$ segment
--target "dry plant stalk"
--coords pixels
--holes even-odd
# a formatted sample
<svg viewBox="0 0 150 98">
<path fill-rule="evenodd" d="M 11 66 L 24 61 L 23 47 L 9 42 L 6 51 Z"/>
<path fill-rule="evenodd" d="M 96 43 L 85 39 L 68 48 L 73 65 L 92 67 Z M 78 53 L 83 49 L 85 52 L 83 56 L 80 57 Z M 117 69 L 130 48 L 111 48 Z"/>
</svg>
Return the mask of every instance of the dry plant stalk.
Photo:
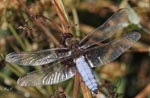
<svg viewBox="0 0 150 98">
<path fill-rule="evenodd" d="M 83 96 L 83 98 L 92 98 L 92 96 L 91 92 L 87 86 L 85 84 L 81 78 L 80 79 L 80 83 Z"/>
<path fill-rule="evenodd" d="M 57 13 L 60 20 L 60 21 L 62 28 L 62 33 L 68 33 L 69 32 L 70 34 L 70 28 L 68 28 L 69 24 L 69 20 L 66 12 L 65 11 L 64 7 L 62 3 L 62 0 L 52 0 L 52 4 L 53 4 L 55 8 Z"/>
<path fill-rule="evenodd" d="M 80 76 L 78 72 L 76 71 L 74 83 L 74 87 L 73 94 L 73 98 L 77 98 L 78 94 L 79 84 Z"/>
<path fill-rule="evenodd" d="M 134 98 L 146 98 L 147 95 L 150 94 L 150 82 L 137 96 Z"/>
</svg>

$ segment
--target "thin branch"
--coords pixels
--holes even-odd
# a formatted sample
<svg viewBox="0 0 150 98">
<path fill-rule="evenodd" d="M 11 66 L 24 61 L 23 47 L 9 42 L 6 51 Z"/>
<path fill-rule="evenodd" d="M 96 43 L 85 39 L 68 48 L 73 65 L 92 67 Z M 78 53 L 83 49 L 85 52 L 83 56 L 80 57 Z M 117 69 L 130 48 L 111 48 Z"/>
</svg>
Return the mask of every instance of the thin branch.
<svg viewBox="0 0 150 98">
<path fill-rule="evenodd" d="M 79 85 L 80 76 L 78 72 L 76 71 L 74 83 L 74 87 L 73 94 L 73 98 L 77 98 L 78 93 Z"/>
<path fill-rule="evenodd" d="M 91 92 L 87 86 L 85 84 L 81 78 L 80 79 L 80 83 L 83 96 L 83 98 L 92 98 L 92 96 Z"/>
<path fill-rule="evenodd" d="M 137 94 L 135 98 L 146 98 L 147 95 L 150 94 L 150 82 L 138 95 Z"/>
<path fill-rule="evenodd" d="M 63 5 L 62 5 L 59 4 L 60 1 L 61 3 L 62 4 L 62 2 L 61 0 L 52 0 L 52 4 L 53 4 L 57 12 L 58 16 L 59 17 L 62 28 L 62 32 L 63 31 L 62 33 L 67 33 L 70 32 L 70 29 L 68 28 L 69 24 L 69 22 L 67 18 L 68 17 L 64 17 L 66 16 L 66 12 L 62 10 L 64 10 L 64 9 Z M 63 8 L 62 9 L 62 7 L 63 7 Z"/>
</svg>

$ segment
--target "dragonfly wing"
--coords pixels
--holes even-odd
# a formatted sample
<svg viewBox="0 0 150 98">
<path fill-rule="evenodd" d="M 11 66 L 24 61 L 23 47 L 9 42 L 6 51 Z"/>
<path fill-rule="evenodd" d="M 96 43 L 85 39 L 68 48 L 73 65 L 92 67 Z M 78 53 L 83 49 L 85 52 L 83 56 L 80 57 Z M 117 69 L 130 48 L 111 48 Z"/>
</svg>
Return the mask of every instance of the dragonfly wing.
<svg viewBox="0 0 150 98">
<path fill-rule="evenodd" d="M 33 66 L 42 65 L 46 64 L 51 63 L 57 60 L 70 56 L 71 54 L 67 48 L 53 48 L 55 49 L 40 50 L 42 51 L 32 52 L 27 52 L 15 53 L 11 53 L 7 55 L 5 60 L 10 63 L 22 65 L 28 65 L 26 66 L 30 65 Z"/>
<path fill-rule="evenodd" d="M 81 46 L 84 48 L 86 48 L 92 45 L 93 43 L 94 41 L 94 43 L 97 42 L 101 42 L 105 40 L 110 37 L 119 30 L 120 30 L 128 26 L 129 22 L 129 20 L 128 16 L 129 10 L 125 8 L 123 9 L 121 9 L 110 17 L 104 24 L 100 26 L 92 32 L 86 36 L 86 37 L 81 40 L 80 45 Z"/>
<path fill-rule="evenodd" d="M 61 63 L 58 63 L 54 64 L 47 68 L 45 68 L 42 70 L 38 71 L 34 71 L 30 73 L 28 73 L 18 79 L 17 84 L 21 86 L 32 86 L 45 85 L 49 85 L 58 83 L 66 80 L 74 76 L 76 70 L 75 66 L 65 64 Z"/>
<path fill-rule="evenodd" d="M 129 33 L 125 35 L 124 35 L 119 39 L 113 41 L 109 43 L 102 46 L 97 46 L 90 49 L 89 50 L 88 52 L 87 50 L 87 54 L 86 56 L 87 60 L 92 68 L 93 67 L 94 67 L 103 65 L 108 63 L 116 59 L 117 58 L 124 52 L 131 47 L 134 43 L 140 39 L 141 35 L 139 33 L 135 32 L 130 32 L 132 33 Z"/>
</svg>

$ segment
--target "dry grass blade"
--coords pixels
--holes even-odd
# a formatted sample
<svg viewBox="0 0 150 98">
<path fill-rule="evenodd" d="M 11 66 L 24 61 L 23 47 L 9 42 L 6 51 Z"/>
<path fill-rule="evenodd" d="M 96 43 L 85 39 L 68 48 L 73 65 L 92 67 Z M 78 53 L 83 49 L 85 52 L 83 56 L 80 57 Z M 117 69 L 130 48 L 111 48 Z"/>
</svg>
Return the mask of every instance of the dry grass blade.
<svg viewBox="0 0 150 98">
<path fill-rule="evenodd" d="M 147 95 L 150 94 L 150 82 L 137 96 L 134 98 L 146 98 Z"/>
<path fill-rule="evenodd" d="M 52 0 L 52 2 L 57 12 L 57 14 L 58 14 L 62 28 L 63 33 L 66 33 L 67 32 L 67 33 L 70 32 L 68 28 L 69 25 L 68 26 L 69 22 L 67 21 L 68 20 L 67 17 L 65 17 L 66 16 L 66 14 L 63 8 L 64 8 L 62 4 L 62 1 L 61 0 Z M 60 5 L 61 4 L 61 5 Z M 63 8 L 62 8 L 63 7 Z"/>
<path fill-rule="evenodd" d="M 82 80 L 80 77 L 80 83 L 83 96 L 83 98 L 92 98 L 92 95 L 89 89 Z"/>
<path fill-rule="evenodd" d="M 3 68 L 5 66 L 5 62 L 4 58 L 6 57 L 3 56 L 5 55 L 0 53 L 0 68 Z"/>
<path fill-rule="evenodd" d="M 54 95 L 49 96 L 49 98 L 67 98 L 65 93 L 64 92 L 63 88 L 60 86 L 58 86 L 56 91 L 55 91 Z"/>
<path fill-rule="evenodd" d="M 0 21 L 1 19 L 0 28 L 0 98 L 149 98 L 150 96 L 150 55 L 150 0 L 0 0 Z M 128 24 L 129 26 L 122 30 L 118 30 L 116 28 L 116 33 L 109 39 L 105 41 L 106 43 L 118 37 L 122 34 L 130 32 L 134 30 L 138 32 L 143 36 L 141 38 L 136 44 L 117 59 L 111 63 L 105 65 L 107 66 L 94 68 L 94 73 L 98 74 L 97 78 L 100 78 L 99 87 L 100 92 L 96 95 L 92 95 L 92 92 L 86 87 L 85 82 L 80 79 L 81 78 L 80 74 L 76 73 L 75 78 L 70 81 L 65 81 L 59 84 L 65 89 L 62 89 L 57 90 L 57 85 L 50 86 L 50 85 L 34 87 L 23 87 L 17 86 L 16 81 L 18 77 L 33 70 L 41 70 L 42 66 L 36 67 L 25 67 L 14 64 L 10 64 L 5 61 L 5 55 L 12 52 L 29 51 L 33 51 L 45 49 L 59 46 L 63 42 L 61 37 L 62 33 L 72 33 L 77 39 L 81 39 L 87 35 L 92 31 L 102 24 L 115 12 L 122 7 L 122 8 L 126 7 L 130 10 L 128 14 L 128 19 L 130 16 L 130 21 Z M 115 29 L 115 28 L 110 28 L 110 25 L 106 25 L 107 29 Z M 120 83 L 116 82 L 119 77 Z M 119 20 L 123 17 L 118 17 Z M 120 26 L 124 25 L 124 23 L 119 25 Z M 108 30 L 102 30 L 105 32 Z M 63 45 L 60 47 L 66 47 Z M 102 43 L 97 45 L 102 45 Z"/>
<path fill-rule="evenodd" d="M 74 87 L 73 94 L 73 98 L 77 98 L 78 94 L 79 84 L 80 76 L 78 72 L 76 71 L 74 83 Z"/>
</svg>

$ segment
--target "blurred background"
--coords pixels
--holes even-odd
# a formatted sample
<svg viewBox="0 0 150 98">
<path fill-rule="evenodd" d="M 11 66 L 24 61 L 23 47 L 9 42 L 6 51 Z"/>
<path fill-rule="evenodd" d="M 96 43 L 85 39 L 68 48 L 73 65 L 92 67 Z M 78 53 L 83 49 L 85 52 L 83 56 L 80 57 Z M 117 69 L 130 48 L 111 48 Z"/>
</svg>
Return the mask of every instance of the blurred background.
<svg viewBox="0 0 150 98">
<path fill-rule="evenodd" d="M 59 93 L 60 88 L 66 95 L 72 97 L 73 92 L 74 78 L 68 80 L 59 84 L 53 85 L 33 87 L 21 87 L 16 84 L 17 79 L 24 74 L 34 70 L 40 70 L 42 66 L 36 67 L 25 67 L 20 65 L 10 64 L 5 61 L 5 57 L 8 53 L 12 52 L 29 51 L 33 51 L 46 49 L 56 47 L 58 46 L 61 40 L 61 32 L 59 26 L 61 23 L 58 16 L 55 8 L 51 1 L 52 0 L 1 0 L 0 3 L 0 98 L 60 98 Z M 110 98 L 150 98 L 150 41 L 150 0 L 63 0 L 66 11 L 68 14 L 69 20 L 72 25 L 72 33 L 76 38 L 81 39 L 97 27 L 104 23 L 110 16 L 121 8 L 128 8 L 133 12 L 129 15 L 132 17 L 131 25 L 123 32 L 128 32 L 134 30 L 140 32 L 142 36 L 140 40 L 130 49 L 114 61 L 104 66 L 93 69 L 99 80 L 100 81 L 108 81 L 111 85 L 113 93 L 122 95 L 119 97 L 115 96 Z M 79 89 L 78 98 L 83 98 L 83 92 Z M 37 17 L 32 17 L 32 15 L 29 11 L 37 15 Z M 107 91 L 109 92 L 109 87 L 106 86 Z M 34 18 L 38 18 L 38 22 L 34 20 L 37 20 Z M 117 33 L 114 38 L 118 36 Z"/>
</svg>

